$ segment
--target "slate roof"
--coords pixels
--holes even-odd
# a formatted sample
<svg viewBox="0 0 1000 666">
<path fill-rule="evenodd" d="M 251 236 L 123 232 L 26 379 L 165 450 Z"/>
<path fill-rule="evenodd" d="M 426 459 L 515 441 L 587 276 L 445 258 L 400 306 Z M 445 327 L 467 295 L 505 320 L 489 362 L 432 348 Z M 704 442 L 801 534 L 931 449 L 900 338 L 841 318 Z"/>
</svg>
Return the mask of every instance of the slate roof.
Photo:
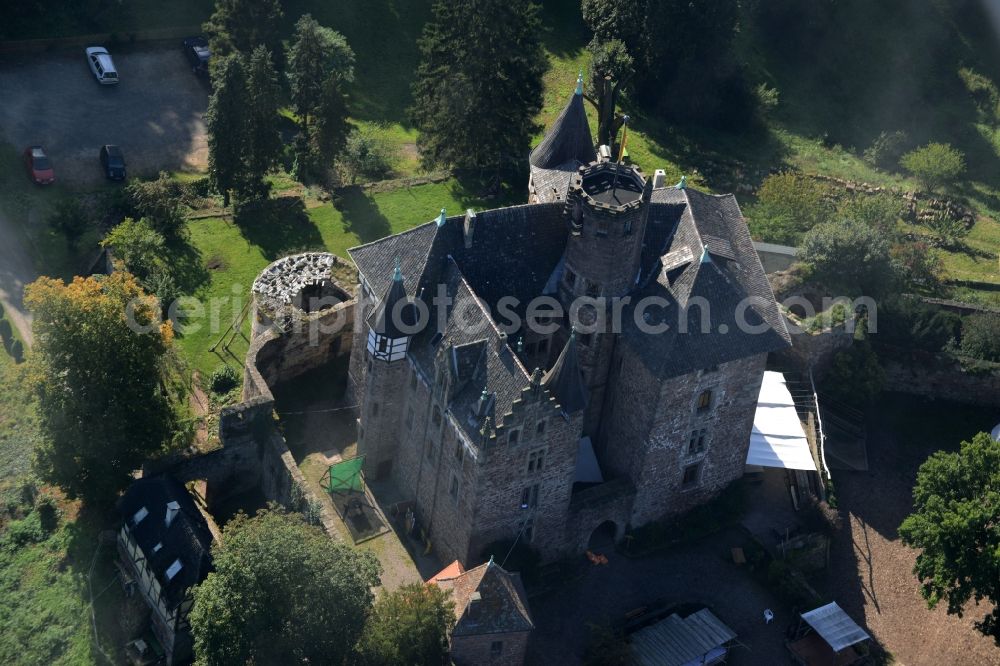
<svg viewBox="0 0 1000 666">
<path fill-rule="evenodd" d="M 470 243 L 465 242 L 464 216 L 448 217 L 441 226 L 435 222 L 349 250 L 362 276 L 375 294 L 386 294 L 392 280 L 394 263 L 398 259 L 406 292 L 428 304 L 430 325 L 412 339 L 408 354 L 428 377 L 433 377 L 437 353 L 452 354 L 453 377 L 449 395 L 450 414 L 474 442 L 478 438 L 483 415 L 471 418 L 485 389 L 490 398 L 490 416 L 495 426 L 528 383 L 532 368 L 526 368 L 502 336 L 501 298 L 512 295 L 520 304 L 516 311 L 522 317 L 528 301 L 550 290 L 559 273 L 569 233 L 562 201 L 515 206 L 476 213 Z M 787 347 L 791 342 L 734 196 L 719 196 L 670 187 L 652 190 L 637 288 L 624 312 L 622 338 L 658 378 L 665 379 L 714 365 Z M 671 327 L 663 334 L 648 334 L 636 326 L 634 308 L 644 295 L 660 297 L 667 307 L 650 309 L 650 323 L 667 323 Z M 440 287 L 452 301 L 442 330 L 437 330 L 438 312 L 433 300 Z M 583 399 L 550 378 L 546 386 L 575 408 Z M 736 314 L 746 305 L 744 319 L 760 332 L 741 331 Z M 704 309 L 709 324 L 703 331 L 699 325 Z M 687 325 L 680 329 L 682 311 L 689 313 Z M 455 313 L 461 313 L 468 325 L 459 327 Z"/>
<path fill-rule="evenodd" d="M 568 414 L 574 413 L 585 408 L 589 401 L 588 393 L 582 377 L 578 359 L 576 335 L 572 332 L 566 344 L 553 366 L 545 375 L 542 381 L 542 385 L 549 389 L 556 398 L 564 411 Z"/>
<path fill-rule="evenodd" d="M 210 549 L 212 538 L 207 523 L 185 487 L 168 474 L 137 479 L 127 489 L 120 501 L 119 508 L 126 525 L 147 560 L 148 564 L 161 586 L 163 599 L 170 610 L 176 607 L 185 597 L 190 587 L 202 581 L 211 567 Z M 168 503 L 176 502 L 178 508 L 168 527 L 166 522 Z M 166 577 L 167 572 L 179 560 L 182 566 L 171 578 Z M 145 514 L 137 523 L 135 519 L 143 508 Z"/>
<path fill-rule="evenodd" d="M 591 135 L 582 93 L 574 93 L 542 141 L 529 154 L 529 164 L 544 169 L 552 169 L 571 161 L 588 164 L 596 160 L 596 153 Z"/>
<path fill-rule="evenodd" d="M 451 636 L 466 636 L 488 634 L 531 631 L 534 627 L 527 601 L 527 597 L 519 574 L 506 571 L 491 560 L 487 563 L 451 577 L 447 576 L 454 570 L 452 565 L 435 576 L 430 581 L 445 590 L 450 590 L 457 622 Z M 474 598 L 478 592 L 478 601 Z"/>
</svg>

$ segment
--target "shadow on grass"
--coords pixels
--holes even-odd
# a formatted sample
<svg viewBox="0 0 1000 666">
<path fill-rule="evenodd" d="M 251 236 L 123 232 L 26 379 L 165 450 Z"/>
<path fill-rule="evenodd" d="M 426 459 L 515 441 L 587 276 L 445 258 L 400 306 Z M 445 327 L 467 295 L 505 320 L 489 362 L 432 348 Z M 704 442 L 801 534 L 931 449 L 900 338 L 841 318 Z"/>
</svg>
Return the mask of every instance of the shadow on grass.
<svg viewBox="0 0 1000 666">
<path fill-rule="evenodd" d="M 350 186 L 339 191 L 339 199 L 334 206 L 341 212 L 345 230 L 357 235 L 363 244 L 385 237 L 391 233 L 390 221 L 381 213 L 375 200 L 370 196 L 360 186 Z"/>
<path fill-rule="evenodd" d="M 168 265 L 170 274 L 181 293 L 190 294 L 203 285 L 209 283 L 210 275 L 199 250 L 191 244 L 189 239 L 185 237 L 176 237 L 168 240 L 166 248 L 169 259 Z"/>
<path fill-rule="evenodd" d="M 272 261 L 294 251 L 301 251 L 307 249 L 318 249 L 323 247 L 322 236 L 312 220 L 307 215 L 304 203 L 300 197 L 280 197 L 264 200 L 243 207 L 235 218 L 235 222 L 248 242 L 259 247 L 266 258 Z"/>
</svg>

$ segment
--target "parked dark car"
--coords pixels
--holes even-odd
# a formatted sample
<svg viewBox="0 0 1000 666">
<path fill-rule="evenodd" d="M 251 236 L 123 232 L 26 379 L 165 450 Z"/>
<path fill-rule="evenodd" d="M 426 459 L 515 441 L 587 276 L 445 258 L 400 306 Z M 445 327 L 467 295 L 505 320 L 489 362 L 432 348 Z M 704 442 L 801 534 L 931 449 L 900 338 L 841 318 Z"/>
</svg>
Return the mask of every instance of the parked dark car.
<svg viewBox="0 0 1000 666">
<path fill-rule="evenodd" d="M 207 40 L 201 36 L 195 36 L 183 40 L 183 49 L 185 54 L 194 73 L 203 76 L 208 76 L 208 65 L 210 52 Z"/>
<path fill-rule="evenodd" d="M 42 146 L 36 146 L 26 148 L 23 154 L 25 165 L 29 175 L 33 182 L 43 185 L 47 185 L 54 182 L 54 172 L 51 163 Z"/>
<path fill-rule="evenodd" d="M 115 145 L 103 145 L 100 150 L 100 159 L 103 171 L 106 177 L 111 180 L 125 180 L 126 176 L 126 166 L 124 156 L 119 146 Z"/>
</svg>

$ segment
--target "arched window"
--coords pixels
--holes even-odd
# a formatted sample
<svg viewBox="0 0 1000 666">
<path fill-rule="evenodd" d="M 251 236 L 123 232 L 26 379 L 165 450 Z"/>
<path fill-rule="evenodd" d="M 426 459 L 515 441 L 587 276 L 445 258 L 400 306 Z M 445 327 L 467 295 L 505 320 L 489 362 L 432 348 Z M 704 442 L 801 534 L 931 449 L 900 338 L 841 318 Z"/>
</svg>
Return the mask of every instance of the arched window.
<svg viewBox="0 0 1000 666">
<path fill-rule="evenodd" d="M 697 411 L 700 413 L 708 411 L 711 407 L 712 401 L 712 390 L 705 389 L 698 397 L 697 404 Z"/>
</svg>

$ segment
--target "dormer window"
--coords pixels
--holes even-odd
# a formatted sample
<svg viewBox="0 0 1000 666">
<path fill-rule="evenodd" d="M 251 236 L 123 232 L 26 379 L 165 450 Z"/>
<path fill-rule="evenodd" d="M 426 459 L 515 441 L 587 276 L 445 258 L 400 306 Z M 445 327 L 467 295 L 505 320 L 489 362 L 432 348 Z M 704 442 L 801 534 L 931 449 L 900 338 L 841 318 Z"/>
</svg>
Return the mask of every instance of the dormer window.
<svg viewBox="0 0 1000 666">
<path fill-rule="evenodd" d="M 153 547 L 152 552 L 155 553 L 159 552 L 162 549 L 163 545 L 161 541 L 160 543 L 158 543 Z"/>
<path fill-rule="evenodd" d="M 183 565 L 179 559 L 176 559 L 170 566 L 166 571 L 166 577 L 168 581 L 172 580 L 181 570 Z"/>
<path fill-rule="evenodd" d="M 133 519 L 133 525 L 138 525 L 149 513 L 147 509 L 143 506 L 134 514 Z"/>
<path fill-rule="evenodd" d="M 698 397 L 696 409 L 698 413 L 702 413 L 706 412 L 711 408 L 712 402 L 712 390 L 703 390 Z"/>
</svg>

